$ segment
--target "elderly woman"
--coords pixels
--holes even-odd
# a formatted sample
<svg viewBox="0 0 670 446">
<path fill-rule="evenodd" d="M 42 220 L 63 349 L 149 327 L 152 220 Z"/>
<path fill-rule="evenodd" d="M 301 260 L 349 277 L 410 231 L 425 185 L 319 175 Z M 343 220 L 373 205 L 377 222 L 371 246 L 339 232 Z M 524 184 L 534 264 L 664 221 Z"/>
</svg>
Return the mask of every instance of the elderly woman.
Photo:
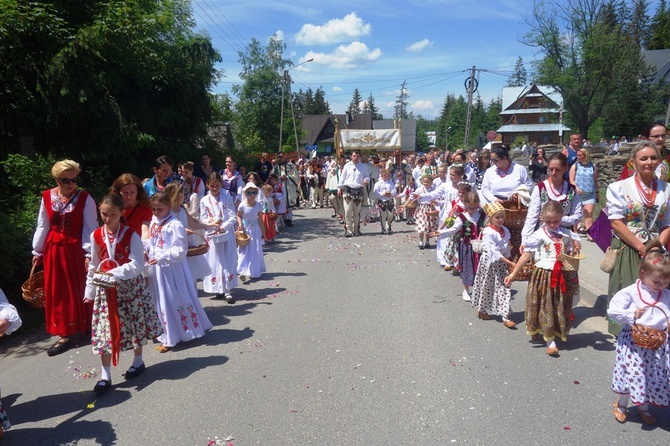
<svg viewBox="0 0 670 446">
<path fill-rule="evenodd" d="M 119 176 L 110 187 L 109 192 L 116 194 L 122 197 L 124 204 L 122 219 L 127 226 L 142 237 L 143 231 L 143 226 L 148 235 L 148 228 L 153 214 L 149 205 L 149 198 L 138 177 L 130 173 L 126 173 Z"/>
<path fill-rule="evenodd" d="M 47 332 L 60 337 L 58 341 L 46 351 L 49 356 L 54 356 L 66 351 L 83 339 L 91 327 L 92 309 L 91 303 L 84 303 L 84 297 L 88 259 L 90 255 L 90 235 L 98 226 L 95 202 L 86 191 L 77 188 L 80 170 L 79 164 L 71 160 L 63 160 L 55 163 L 51 171 L 56 183 L 56 187 L 43 192 L 39 210 L 37 226 L 33 239 L 33 264 L 44 262 L 45 315 Z"/>
<path fill-rule="evenodd" d="M 588 150 L 584 148 L 577 149 L 577 161 L 570 169 L 569 175 L 570 183 L 575 185 L 582 203 L 583 224 L 576 221 L 575 230 L 581 234 L 586 233 L 589 228 L 593 225 L 593 212 L 595 205 L 599 200 L 598 193 L 599 193 L 598 174 L 597 168 L 590 160 Z"/>
<path fill-rule="evenodd" d="M 491 160 L 492 166 L 488 169 L 484 175 L 480 192 L 480 196 L 483 204 L 491 202 L 508 200 L 513 193 L 521 186 L 526 186 L 528 192 L 532 191 L 533 185 L 526 168 L 513 162 L 509 158 L 509 147 L 506 145 L 501 145 L 491 149 Z"/>
<path fill-rule="evenodd" d="M 610 184 L 607 189 L 608 217 L 612 224 L 613 234 L 611 248 L 618 251 L 614 267 L 609 277 L 608 300 L 618 291 L 634 283 L 639 277 L 638 266 L 641 258 L 646 252 L 650 243 L 657 238 L 664 246 L 670 238 L 670 212 L 666 212 L 670 194 L 667 183 L 654 177 L 656 170 L 661 160 L 661 156 L 658 146 L 650 141 L 644 141 L 637 144 L 632 150 L 631 157 L 634 174 L 629 178 Z M 620 327 L 609 320 L 609 332 L 616 335 L 620 332 Z"/>
</svg>

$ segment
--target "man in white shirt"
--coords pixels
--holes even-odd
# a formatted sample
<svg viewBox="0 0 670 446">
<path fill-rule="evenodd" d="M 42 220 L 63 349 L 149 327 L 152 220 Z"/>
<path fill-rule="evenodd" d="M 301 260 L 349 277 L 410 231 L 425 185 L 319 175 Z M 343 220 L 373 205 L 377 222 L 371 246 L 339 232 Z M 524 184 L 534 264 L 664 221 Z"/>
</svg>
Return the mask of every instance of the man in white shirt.
<svg viewBox="0 0 670 446">
<path fill-rule="evenodd" d="M 363 189 L 369 182 L 370 173 L 368 164 L 361 162 L 360 152 L 356 150 L 351 153 L 351 159 L 343 168 L 338 185 L 338 197 L 343 197 L 345 226 L 345 236 L 349 237 L 361 235 L 360 228 L 360 213 L 363 197 Z"/>
</svg>

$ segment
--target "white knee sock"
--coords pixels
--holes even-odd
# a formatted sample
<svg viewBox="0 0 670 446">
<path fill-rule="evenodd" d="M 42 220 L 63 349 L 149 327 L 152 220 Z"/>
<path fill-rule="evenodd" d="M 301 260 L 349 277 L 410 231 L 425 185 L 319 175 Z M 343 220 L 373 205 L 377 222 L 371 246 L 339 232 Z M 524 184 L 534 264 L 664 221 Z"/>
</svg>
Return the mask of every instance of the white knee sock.
<svg viewBox="0 0 670 446">
<path fill-rule="evenodd" d="M 111 366 L 103 366 L 101 369 L 101 380 L 106 380 L 111 381 Z"/>
<path fill-rule="evenodd" d="M 135 355 L 133 359 L 132 366 L 133 367 L 137 368 L 143 364 L 143 355 L 141 354 L 137 355 Z"/>
</svg>

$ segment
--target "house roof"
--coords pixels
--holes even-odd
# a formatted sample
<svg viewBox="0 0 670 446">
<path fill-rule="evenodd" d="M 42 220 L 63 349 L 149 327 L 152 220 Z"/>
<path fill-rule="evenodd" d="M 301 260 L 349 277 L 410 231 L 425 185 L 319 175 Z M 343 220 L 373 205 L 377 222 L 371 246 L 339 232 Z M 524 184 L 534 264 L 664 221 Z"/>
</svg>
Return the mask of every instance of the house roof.
<svg viewBox="0 0 670 446">
<path fill-rule="evenodd" d="M 498 114 L 501 115 L 512 115 L 533 114 L 558 114 L 560 110 L 553 108 L 532 108 L 530 109 L 516 109 L 504 110 Z"/>
<path fill-rule="evenodd" d="M 504 125 L 497 129 L 497 133 L 506 133 L 537 132 L 557 132 L 561 130 L 566 131 L 570 131 L 570 128 L 560 124 L 555 123 L 553 124 L 526 124 Z"/>
<path fill-rule="evenodd" d="M 325 127 L 329 123 L 334 126 L 334 119 L 338 118 L 338 129 L 344 129 L 361 130 L 372 129 L 372 114 L 369 113 L 365 114 L 360 114 L 350 117 L 347 124 L 347 114 L 325 115 L 304 115 L 302 118 L 302 128 L 304 137 L 301 139 L 301 143 L 315 144 L 318 142 L 332 142 L 332 136 L 323 138 L 322 134 Z"/>
<path fill-rule="evenodd" d="M 651 83 L 658 83 L 659 81 L 670 82 L 670 49 L 662 49 L 660 50 L 651 50 L 643 51 L 643 56 L 645 61 L 655 72 Z"/>
<path fill-rule="evenodd" d="M 322 131 L 325 125 L 330 119 L 329 115 L 306 115 L 302 117 L 302 129 L 304 133 L 303 141 L 305 142 L 314 143 L 317 139 L 319 135 Z"/>
<path fill-rule="evenodd" d="M 516 102 L 525 96 L 533 97 L 534 96 L 547 96 L 551 101 L 555 103 L 557 108 L 563 103 L 562 96 L 551 87 L 547 86 L 539 86 L 533 84 L 525 87 L 505 87 L 502 91 L 502 110 L 506 110 L 515 105 Z"/>
</svg>

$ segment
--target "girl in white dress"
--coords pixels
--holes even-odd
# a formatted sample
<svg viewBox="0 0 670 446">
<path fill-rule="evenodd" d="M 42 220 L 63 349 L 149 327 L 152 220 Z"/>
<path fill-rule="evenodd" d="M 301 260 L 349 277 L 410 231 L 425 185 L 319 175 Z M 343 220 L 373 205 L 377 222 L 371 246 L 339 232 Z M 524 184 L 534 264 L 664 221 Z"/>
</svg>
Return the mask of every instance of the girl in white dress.
<svg viewBox="0 0 670 446">
<path fill-rule="evenodd" d="M 411 202 L 417 202 L 417 208 L 415 213 L 417 230 L 419 238 L 419 249 L 422 250 L 430 247 L 430 237 L 432 233 L 437 230 L 437 215 L 430 215 L 427 213 L 436 211 L 434 198 L 431 194 L 434 190 L 432 184 L 433 180 L 431 176 L 427 175 L 421 176 L 421 186 L 416 189 L 410 196 L 410 200 L 405 205 L 406 208 Z"/>
<path fill-rule="evenodd" d="M 150 238 L 144 242 L 148 257 L 148 264 L 156 266 L 150 282 L 157 312 L 163 326 L 164 333 L 156 339 L 162 344 L 156 349 L 162 353 L 167 352 L 178 343 L 202 337 L 212 326 L 199 301 L 190 270 L 185 260 L 188 248 L 185 228 L 172 213 L 170 196 L 164 192 L 157 192 L 150 199 L 153 216 L 150 226 Z"/>
<path fill-rule="evenodd" d="M 196 234 L 195 230 L 204 230 L 213 227 L 217 227 L 213 223 L 205 224 L 193 218 L 186 210 L 183 206 L 185 194 L 185 189 L 183 185 L 177 182 L 172 182 L 165 187 L 164 191 L 170 196 L 171 202 L 171 210 L 175 216 L 183 225 L 187 233 L 188 247 L 197 246 L 202 243 L 202 238 Z M 199 280 L 211 274 L 211 269 L 204 255 L 199 255 L 195 256 L 187 256 L 187 262 L 194 280 Z"/>
<path fill-rule="evenodd" d="M 207 184 L 209 192 L 201 201 L 200 210 L 200 222 L 216 225 L 207 230 L 206 235 L 209 241 L 210 249 L 205 255 L 211 270 L 211 275 L 206 276 L 203 280 L 203 288 L 205 292 L 216 294 L 218 299 L 222 297 L 231 305 L 235 301 L 230 291 L 238 285 L 237 270 L 237 255 L 234 231 L 236 222 L 233 200 L 226 190 L 222 189 L 223 181 L 218 173 L 214 172 L 208 177 Z"/>
<path fill-rule="evenodd" d="M 238 246 L 238 255 L 237 272 L 243 281 L 259 278 L 266 270 L 263 254 L 263 240 L 265 237 L 265 229 L 262 223 L 262 215 L 263 209 L 261 204 L 256 201 L 259 190 L 253 183 L 247 183 L 243 189 L 243 199 L 238 208 L 237 214 L 238 230 L 250 236 L 250 242 L 245 246 Z"/>
<path fill-rule="evenodd" d="M 670 317 L 670 292 L 667 288 L 670 283 L 670 258 L 666 252 L 658 248 L 651 248 L 640 261 L 639 280 L 616 293 L 609 304 L 608 315 L 614 322 L 623 327 L 617 339 L 616 357 L 611 385 L 612 390 L 619 395 L 614 405 L 614 418 L 621 423 L 627 421 L 627 407 L 630 399 L 638 408 L 638 414 L 645 424 L 652 425 L 656 423 L 656 417 L 649 412 L 649 403 L 655 406 L 666 407 L 670 405 L 670 348 L 668 339 L 656 350 L 634 345 L 632 333 L 634 324 L 639 324 L 659 330 L 667 330 L 667 320 L 666 315 Z"/>
<path fill-rule="evenodd" d="M 484 250 L 480 257 L 471 293 L 472 306 L 478 309 L 476 316 L 483 320 L 491 320 L 490 314 L 502 316 L 503 324 L 509 328 L 513 328 L 517 325 L 510 319 L 511 311 L 510 303 L 511 293 L 509 286 L 504 282 L 509 266 L 514 264 L 507 258 L 511 255 L 510 231 L 504 226 L 505 211 L 501 203 L 494 202 L 484 205 L 484 210 L 487 215 L 489 224 L 483 229 L 481 237 L 483 241 Z"/>
</svg>

